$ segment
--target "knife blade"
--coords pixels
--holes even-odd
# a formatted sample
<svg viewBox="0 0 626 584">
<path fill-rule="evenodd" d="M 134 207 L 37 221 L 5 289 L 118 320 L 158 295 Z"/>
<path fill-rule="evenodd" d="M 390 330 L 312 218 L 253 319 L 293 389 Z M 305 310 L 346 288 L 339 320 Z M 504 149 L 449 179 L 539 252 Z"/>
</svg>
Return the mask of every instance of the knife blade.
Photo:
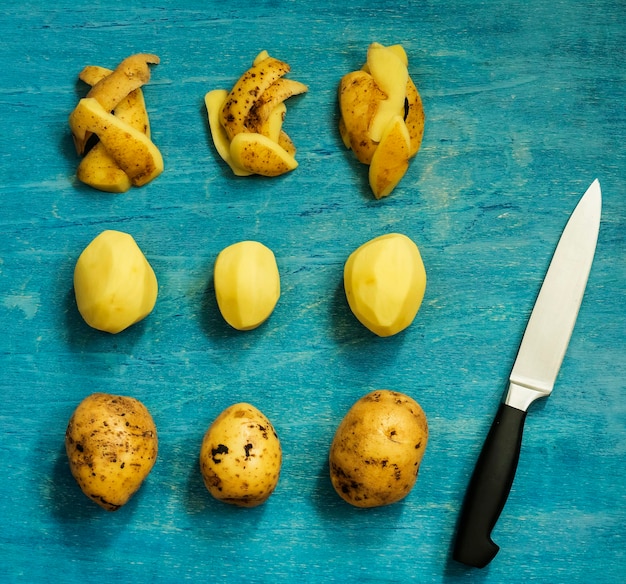
<svg viewBox="0 0 626 584">
<path fill-rule="evenodd" d="M 492 541 L 491 534 L 504 507 L 512 486 L 520 455 L 523 429 L 528 408 L 536 399 L 548 396 L 552 391 L 572 333 L 585 290 L 595 251 L 599 230 L 602 204 L 600 184 L 597 178 L 590 186 L 573 211 L 560 238 L 527 325 L 510 375 L 507 389 L 484 443 L 468 486 L 459 518 L 453 550 L 453 557 L 456 561 L 478 568 L 486 566 L 499 551 L 499 546 Z"/>
</svg>

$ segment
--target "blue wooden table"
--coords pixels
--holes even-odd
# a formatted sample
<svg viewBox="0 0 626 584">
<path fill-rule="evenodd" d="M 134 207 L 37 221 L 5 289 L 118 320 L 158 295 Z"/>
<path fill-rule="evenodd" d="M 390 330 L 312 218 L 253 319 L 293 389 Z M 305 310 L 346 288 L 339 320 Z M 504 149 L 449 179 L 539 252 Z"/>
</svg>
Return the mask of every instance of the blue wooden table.
<svg viewBox="0 0 626 584">
<path fill-rule="evenodd" d="M 0 342 L 2 406 L 0 416 L 0 582 L 481 582 L 619 582 L 626 570 L 625 229 L 626 207 L 626 5 L 622 0 L 400 1 L 393 4 L 370 1 L 155 2 L 4 0 L 0 22 L 0 101 L 3 123 L 0 135 Z M 517 478 L 493 537 L 502 550 L 486 570 L 471 570 L 450 560 L 450 547 L 462 498 L 478 452 L 494 415 L 529 314 L 558 237 L 578 199 L 595 177 L 600 179 L 605 199 L 596 259 L 576 327 L 553 395 L 529 413 Z M 111 67 L 134 52 L 155 52 L 162 58 L 145 90 L 154 139 L 165 159 L 166 171 L 151 184 L 119 196 L 99 193 L 79 183 L 67 117 L 87 88 L 76 77 L 87 63 Z M 336 89 L 342 75 L 361 66 L 371 41 L 406 46 L 410 72 L 423 97 L 427 119 L 423 146 L 402 183 L 388 200 L 375 201 L 368 190 L 366 170 L 343 147 L 337 129 Z M 430 423 L 430 440 L 415 489 L 401 504 L 370 510 L 352 509 L 334 494 L 328 476 L 327 452 L 337 424 L 355 399 L 377 387 L 404 391 L 422 403 Z M 279 179 L 234 178 L 211 146 L 202 96 L 212 88 L 229 88 L 262 48 L 292 64 L 291 77 L 309 85 L 309 93 L 290 101 L 285 126 L 298 148 L 299 169 Z M 94 390 L 133 395 L 152 411 L 161 437 L 158 462 L 139 493 L 120 512 L 106 513 L 84 497 L 69 472 L 63 444 L 66 422 L 79 401 Z M 282 474 L 276 493 L 260 508 L 239 510 L 212 500 L 202 483 L 196 462 L 203 433 L 220 410 L 238 401 L 251 401 L 274 422 L 285 450 Z M 392 230 L 407 234 L 419 245 L 429 278 L 424 303 L 412 327 L 394 338 L 371 336 L 350 314 L 342 289 L 342 267 L 349 253 L 366 240 Z M 88 328 L 77 313 L 72 288 L 73 265 L 86 244 L 104 228 L 131 232 L 155 269 L 161 287 L 155 311 L 142 323 L 114 337 Z M 256 331 L 242 333 L 229 329 L 218 312 L 211 284 L 213 262 L 220 249 L 242 239 L 259 239 L 275 251 L 282 278 L 282 296 L 272 318 Z"/>
</svg>

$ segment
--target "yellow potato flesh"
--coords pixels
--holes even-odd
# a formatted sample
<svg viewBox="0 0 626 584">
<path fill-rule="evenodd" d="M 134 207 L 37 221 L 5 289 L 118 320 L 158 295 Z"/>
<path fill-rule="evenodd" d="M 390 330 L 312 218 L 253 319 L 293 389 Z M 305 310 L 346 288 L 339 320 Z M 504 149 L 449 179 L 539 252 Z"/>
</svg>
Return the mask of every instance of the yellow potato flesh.
<svg viewBox="0 0 626 584">
<path fill-rule="evenodd" d="M 208 92 L 205 96 L 205 104 L 207 111 L 209 126 L 213 142 L 220 157 L 228 164 L 235 175 L 240 176 L 247 176 L 253 173 L 239 167 L 234 163 L 230 153 L 230 140 L 224 128 L 220 122 L 220 114 L 228 94 L 227 90 L 218 89 Z"/>
<path fill-rule="evenodd" d="M 243 241 L 224 248 L 217 257 L 214 269 L 214 286 L 219 309 L 226 322 L 234 328 L 240 330 L 249 330 L 257 327 L 271 315 L 280 297 L 280 277 L 274 254 L 269 248 L 256 241 Z"/>
<path fill-rule="evenodd" d="M 206 488 L 217 499 L 226 503 L 244 507 L 254 507 L 266 501 L 278 484 L 282 460 L 282 452 L 278 435 L 268 418 L 254 406 L 246 403 L 240 403 L 229 407 L 220 414 L 211 425 L 204 436 L 200 452 L 200 467 Z"/>
<path fill-rule="evenodd" d="M 390 45 L 385 48 L 395 53 L 396 56 L 401 60 L 404 65 L 408 67 L 408 57 L 405 50 L 403 46 L 399 44 L 394 45 Z M 363 66 L 361 70 L 369 73 L 370 71 L 367 61 Z"/>
<path fill-rule="evenodd" d="M 349 306 L 358 320 L 371 331 L 381 337 L 386 337 L 396 334 L 409 326 L 413 321 L 422 303 L 426 286 L 426 274 L 421 256 L 417 247 L 413 241 L 404 235 L 397 233 L 391 233 L 374 238 L 361 246 L 350 255 L 344 267 L 344 287 Z"/>
<path fill-rule="evenodd" d="M 408 129 L 402 117 L 398 115 L 391 119 L 373 155 L 369 169 L 369 182 L 374 196 L 378 199 L 389 195 L 397 185 L 408 170 L 411 145 L 411 140 Z"/>
<path fill-rule="evenodd" d="M 156 277 L 152 268 L 132 237 L 128 234 L 119 231 L 107 230 L 98 235 L 82 252 L 76 264 L 74 272 L 74 289 L 78 309 L 87 324 L 93 328 L 115 334 L 125 329 L 146 317 L 152 310 L 156 302 L 158 287 Z"/>
<path fill-rule="evenodd" d="M 100 393 L 94 393 L 84 399 L 75 410 L 70 419 L 66 431 L 65 444 L 71 472 L 82 490 L 89 498 L 108 511 L 115 511 L 125 504 L 140 487 L 156 461 L 158 450 L 158 440 L 156 426 L 146 406 L 134 398 Z"/>
<path fill-rule="evenodd" d="M 270 56 L 267 50 L 262 50 L 255 58 L 253 62 L 253 66 L 258 64 L 262 61 L 270 57 Z"/>
<path fill-rule="evenodd" d="M 378 107 L 370 123 L 368 133 L 371 139 L 376 142 L 380 141 L 384 132 L 392 118 L 397 115 L 403 115 L 405 102 L 407 82 L 409 77 L 407 67 L 395 51 L 374 42 L 368 49 L 367 61 L 370 72 L 376 84 L 385 94 L 386 98 L 378 103 Z"/>
<path fill-rule="evenodd" d="M 286 106 L 284 102 L 279 102 L 261 126 L 258 132 L 270 138 L 273 141 L 279 143 L 281 136 L 282 127 L 286 112 Z"/>
</svg>

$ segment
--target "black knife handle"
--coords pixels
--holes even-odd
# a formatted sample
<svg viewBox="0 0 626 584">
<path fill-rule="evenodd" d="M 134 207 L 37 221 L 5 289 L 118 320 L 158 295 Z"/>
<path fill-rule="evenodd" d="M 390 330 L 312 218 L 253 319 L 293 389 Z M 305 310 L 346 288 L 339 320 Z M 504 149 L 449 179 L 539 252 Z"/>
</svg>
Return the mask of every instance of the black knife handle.
<svg viewBox="0 0 626 584">
<path fill-rule="evenodd" d="M 453 558 L 457 561 L 474 567 L 483 568 L 497 555 L 499 548 L 491 539 L 491 533 L 503 509 L 510 491 L 518 464 L 526 412 L 502 403 L 487 436 L 470 481 L 459 519 L 453 553 Z"/>
</svg>

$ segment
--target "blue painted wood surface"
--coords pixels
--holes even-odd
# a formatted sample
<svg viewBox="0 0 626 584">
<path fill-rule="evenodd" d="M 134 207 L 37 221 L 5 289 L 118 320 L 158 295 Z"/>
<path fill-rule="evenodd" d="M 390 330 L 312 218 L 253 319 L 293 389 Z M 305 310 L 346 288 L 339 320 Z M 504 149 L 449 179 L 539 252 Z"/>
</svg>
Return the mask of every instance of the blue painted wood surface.
<svg viewBox="0 0 626 584">
<path fill-rule="evenodd" d="M 7 0 L 0 16 L 0 102 L 4 124 L 0 136 L 0 329 L 2 408 L 0 412 L 0 582 L 551 582 L 618 582 L 626 570 L 625 242 L 626 180 L 626 5 L 620 0 L 431 1 L 386 3 L 362 1 L 152 2 Z M 454 563 L 449 553 L 457 515 L 471 470 L 497 407 L 527 319 L 559 234 L 580 196 L 595 177 L 600 178 L 605 203 L 597 253 L 577 325 L 553 395 L 529 413 L 517 478 L 494 536 L 502 550 L 489 567 L 479 572 Z M 156 52 L 162 59 L 145 91 L 155 141 L 164 155 L 166 172 L 150 185 L 115 197 L 79 185 L 67 117 L 86 89 L 76 76 L 87 63 L 111 67 L 133 52 Z M 342 75 L 361 66 L 369 42 L 403 43 L 425 105 L 427 123 L 423 148 L 391 198 L 374 202 L 367 188 L 366 170 L 343 148 L 337 130 L 336 86 Z M 375 387 L 406 391 L 422 404 L 429 418 L 431 437 L 416 487 L 401 504 L 367 511 L 350 508 L 331 491 L 326 458 L 335 427 L 354 400 Z M 234 178 L 217 157 L 208 135 L 202 96 L 211 89 L 230 86 L 262 48 L 292 64 L 292 77 L 310 85 L 309 94 L 289 101 L 286 128 L 298 147 L 299 169 L 280 179 Z M 160 434 L 160 457 L 146 483 L 128 506 L 111 515 L 84 498 L 69 473 L 63 445 L 66 422 L 78 402 L 94 390 L 139 397 L 153 413 Z M 218 412 L 235 401 L 251 401 L 273 420 L 284 447 L 283 473 L 275 495 L 263 506 L 249 511 L 213 502 L 202 484 L 196 461 L 202 434 Z M 416 240 L 430 277 L 423 307 L 409 330 L 388 340 L 372 337 L 349 313 L 342 290 L 342 267 L 350 252 L 370 237 L 397 230 Z M 144 322 L 115 337 L 92 331 L 80 319 L 73 299 L 72 272 L 78 254 L 95 235 L 109 227 L 133 234 L 158 274 L 160 295 L 154 312 Z M 282 297 L 272 318 L 255 332 L 231 332 L 219 316 L 211 287 L 212 262 L 223 247 L 241 239 L 259 239 L 275 251 L 282 277 Z"/>
</svg>

